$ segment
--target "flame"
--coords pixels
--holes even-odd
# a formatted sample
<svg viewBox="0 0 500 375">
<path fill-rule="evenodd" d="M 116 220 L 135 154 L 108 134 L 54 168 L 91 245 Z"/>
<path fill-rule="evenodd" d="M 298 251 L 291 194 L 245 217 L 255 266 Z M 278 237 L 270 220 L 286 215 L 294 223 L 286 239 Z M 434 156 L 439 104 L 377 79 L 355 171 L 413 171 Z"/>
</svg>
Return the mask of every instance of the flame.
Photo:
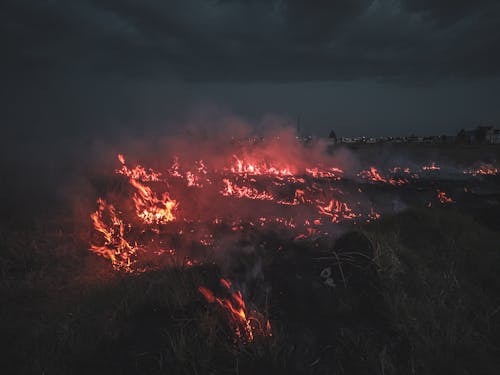
<svg viewBox="0 0 500 375">
<path fill-rule="evenodd" d="M 234 162 L 230 169 L 231 172 L 236 174 L 243 175 L 258 175 L 281 176 L 292 176 L 293 174 L 290 168 L 286 167 L 277 167 L 270 164 L 264 161 L 256 161 L 252 162 L 239 157 L 235 155 L 233 155 Z"/>
<path fill-rule="evenodd" d="M 425 171 L 439 171 L 441 168 L 434 162 L 433 162 L 429 165 L 423 165 L 421 169 Z"/>
<path fill-rule="evenodd" d="M 165 170 L 158 171 L 138 164 L 131 166 L 123 154 L 116 155 L 120 166 L 114 171 L 116 175 L 123 177 L 129 188 L 97 200 L 97 210 L 90 215 L 95 233 L 89 250 L 110 260 L 114 268 L 132 271 L 138 270 L 143 254 L 174 255 L 180 251 L 164 251 L 176 247 L 173 241 L 182 237 L 189 243 L 195 243 L 206 249 L 218 247 L 220 240 L 211 227 L 197 234 L 197 230 L 205 224 L 226 227 L 235 232 L 243 232 L 249 227 L 274 229 L 278 227 L 292 232 L 290 238 L 306 238 L 326 233 L 323 227 L 329 223 L 366 222 L 378 219 L 381 214 L 362 197 L 367 189 L 358 186 L 345 194 L 340 188 L 347 179 L 344 170 L 334 166 L 314 165 L 302 168 L 253 154 L 243 156 L 230 152 L 216 167 L 202 159 L 194 160 L 190 164 L 176 156 Z M 399 186 L 419 178 L 419 174 L 405 166 L 396 166 L 383 173 L 374 166 L 352 173 L 369 182 Z M 472 176 L 495 175 L 499 169 L 489 164 L 483 164 L 476 168 L 457 171 Z M 434 162 L 417 168 L 418 171 L 439 171 L 440 167 Z M 454 202 L 445 192 L 438 191 L 438 200 L 443 203 Z M 227 198 L 236 198 L 249 203 L 239 206 L 234 201 L 226 206 L 233 211 L 227 211 L 225 203 Z M 261 201 L 254 209 L 250 201 Z M 241 208 L 245 208 L 243 213 L 235 212 Z M 191 264 L 197 263 L 197 259 L 191 259 Z"/>
<path fill-rule="evenodd" d="M 222 195 L 227 196 L 234 196 L 238 198 L 245 198 L 257 200 L 273 200 L 274 198 L 272 195 L 266 192 L 260 192 L 256 189 L 245 186 L 238 186 L 234 184 L 228 179 L 223 178 L 224 188 L 221 192 Z"/>
<path fill-rule="evenodd" d="M 130 178 L 129 183 L 138 190 L 134 195 L 133 200 L 135 204 L 137 215 L 145 224 L 163 224 L 175 220 L 173 213 L 177 206 L 177 202 L 175 200 L 171 200 L 168 193 L 164 192 L 161 198 L 158 198 L 151 188 L 142 184 L 133 178 Z"/>
<path fill-rule="evenodd" d="M 248 230 L 267 229 L 285 231 L 289 239 L 304 240 L 326 235 L 333 223 L 357 223 L 377 220 L 382 215 L 364 196 L 382 184 L 397 186 L 409 183 L 423 176 L 435 176 L 442 172 L 435 162 L 413 169 L 398 166 L 382 171 L 373 166 L 365 170 L 350 171 L 349 176 L 355 175 L 365 181 L 357 180 L 353 182 L 370 185 L 353 186 L 343 169 L 318 163 L 307 167 L 287 164 L 253 154 L 242 156 L 237 151 L 221 157 L 216 167 L 201 159 L 188 162 L 175 156 L 170 165 L 160 172 L 140 165 L 130 166 L 122 153 L 117 155 L 119 165 L 115 172 L 127 188 L 111 192 L 103 198 L 97 198 L 97 209 L 89 215 L 94 229 L 90 251 L 109 260 L 114 269 L 127 272 L 139 272 L 156 267 L 154 261 L 161 258 L 179 260 L 176 264 L 184 268 L 196 267 L 205 261 L 204 252 L 221 248 L 224 240 L 218 232 L 236 237 Z M 235 339 L 244 343 L 251 343 L 259 337 L 272 337 L 271 323 L 255 309 L 249 309 L 240 290 L 236 289 L 228 279 L 220 278 L 218 294 L 204 286 L 199 286 L 198 291 L 209 304 L 215 304 L 226 314 Z M 476 168 L 456 171 L 473 176 L 497 175 L 498 169 L 487 163 Z M 443 205 L 455 202 L 445 192 L 438 190 L 437 197 Z M 436 192 L 433 187 L 430 193 L 435 198 Z M 285 246 L 280 245 L 276 250 L 281 252 Z M 437 171 L 431 174 L 421 171 Z"/>
<path fill-rule="evenodd" d="M 454 202 L 452 198 L 448 196 L 447 195 L 445 192 L 438 190 L 437 192 L 437 196 L 440 202 L 444 204 L 447 203 L 452 203 Z"/>
<path fill-rule="evenodd" d="M 221 286 L 230 297 L 225 298 L 221 297 L 216 297 L 212 291 L 204 286 L 200 286 L 198 290 L 209 303 L 216 303 L 228 313 L 230 326 L 233 328 L 236 339 L 246 343 L 253 342 L 257 336 L 266 337 L 272 336 L 271 325 L 269 319 L 264 319 L 262 315 L 255 310 L 248 310 L 242 295 L 241 291 L 233 289 L 230 281 L 221 277 L 220 282 Z"/>
<path fill-rule="evenodd" d="M 339 222 L 341 218 L 353 219 L 357 216 L 345 202 L 341 202 L 335 199 L 331 199 L 328 204 L 329 205 L 324 206 L 320 205 L 317 206 L 319 214 L 324 215 L 331 217 L 331 221 L 337 223 Z"/>
<path fill-rule="evenodd" d="M 326 169 L 315 167 L 311 168 L 307 168 L 305 169 L 306 173 L 310 175 L 315 178 L 328 178 L 341 179 L 344 172 L 342 169 L 334 167 L 328 168 L 330 169 Z"/>
<path fill-rule="evenodd" d="M 491 165 L 486 164 L 482 164 L 476 169 L 467 169 L 462 172 L 465 174 L 469 174 L 473 176 L 483 175 L 497 175 L 498 173 L 498 168 L 495 167 Z"/>
<path fill-rule="evenodd" d="M 389 182 L 385 178 L 381 176 L 379 171 L 374 167 L 370 167 L 370 169 L 368 170 L 364 170 L 358 173 L 358 176 L 362 178 L 370 180 L 376 182 L 381 182 L 385 183 Z"/>
<path fill-rule="evenodd" d="M 130 271 L 135 259 L 137 252 L 137 248 L 129 243 L 124 236 L 125 230 L 125 226 L 122 220 L 117 215 L 115 207 L 102 199 L 98 199 L 98 209 L 90 215 L 92 221 L 94 225 L 95 230 L 102 235 L 101 245 L 92 244 L 90 250 L 99 255 L 105 258 L 110 259 L 114 268 Z M 109 223 L 106 223 L 106 216 Z"/>
<path fill-rule="evenodd" d="M 146 170 L 143 166 L 138 165 L 132 169 L 128 168 L 125 163 L 125 158 L 123 154 L 118 154 L 118 161 L 122 164 L 120 168 L 115 171 L 117 174 L 121 174 L 135 180 L 146 182 L 157 181 L 161 181 L 162 173 L 156 172 L 151 169 Z"/>
</svg>

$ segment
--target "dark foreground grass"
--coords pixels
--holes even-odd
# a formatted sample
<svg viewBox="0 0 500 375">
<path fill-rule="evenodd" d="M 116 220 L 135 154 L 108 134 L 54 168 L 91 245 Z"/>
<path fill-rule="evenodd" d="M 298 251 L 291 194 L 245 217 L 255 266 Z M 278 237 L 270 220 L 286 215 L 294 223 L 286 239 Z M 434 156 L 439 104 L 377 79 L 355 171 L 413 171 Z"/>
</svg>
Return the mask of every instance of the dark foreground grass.
<svg viewBox="0 0 500 375">
<path fill-rule="evenodd" d="M 262 247 L 250 253 L 233 250 L 223 272 L 217 265 L 165 269 L 132 276 L 113 273 L 106 262 L 88 253 L 81 237 L 47 227 L 5 228 L 0 237 L 1 305 L 2 374 L 244 374 L 267 373 L 354 374 L 500 374 L 500 235 L 468 216 L 453 210 L 412 210 L 384 218 L 331 242 L 303 243 L 275 238 L 269 233 L 263 242 L 273 245 L 280 241 L 283 251 Z M 197 290 L 201 284 L 215 289 L 220 275 L 229 276 L 246 287 L 245 296 L 271 318 L 274 336 L 248 344 L 235 343 L 225 315 L 217 306 L 207 304 Z M 258 264 L 259 275 L 250 279 L 248 270 L 254 270 Z"/>
</svg>

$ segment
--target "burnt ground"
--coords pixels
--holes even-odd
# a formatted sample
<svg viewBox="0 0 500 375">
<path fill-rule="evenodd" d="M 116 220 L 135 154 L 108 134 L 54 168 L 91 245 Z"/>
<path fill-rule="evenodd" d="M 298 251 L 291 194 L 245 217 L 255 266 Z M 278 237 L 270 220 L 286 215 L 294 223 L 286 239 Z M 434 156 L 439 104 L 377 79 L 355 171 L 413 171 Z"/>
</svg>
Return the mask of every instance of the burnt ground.
<svg viewBox="0 0 500 375">
<path fill-rule="evenodd" d="M 373 201 L 383 201 L 391 189 L 398 189 L 405 207 L 368 224 L 344 227 L 340 234 L 315 239 L 297 240 L 272 231 L 250 232 L 226 257 L 225 265 L 205 264 L 193 267 L 169 267 L 136 275 L 115 273 L 107 262 L 88 251 L 89 226 L 74 220 L 75 207 L 66 206 L 63 199 L 51 199 L 43 187 L 23 186 L 11 190 L 0 228 L 0 306 L 1 367 L 4 374 L 242 374 L 265 373 L 347 374 L 499 374 L 500 367 L 500 176 L 484 178 L 464 191 L 463 181 L 432 179 L 401 187 L 372 184 L 364 187 Z M 220 276 L 227 276 L 244 288 L 245 300 L 271 318 L 273 337 L 258 338 L 252 343 L 235 343 L 225 315 L 216 305 L 207 304 L 196 288 L 202 284 L 217 290 Z M 457 202 L 442 206 L 436 201 L 427 208 L 428 193 L 437 187 L 446 190 Z M 250 245 L 255 245 L 253 251 L 241 251 Z M 447 151 L 453 157 L 456 150 Z"/>
</svg>

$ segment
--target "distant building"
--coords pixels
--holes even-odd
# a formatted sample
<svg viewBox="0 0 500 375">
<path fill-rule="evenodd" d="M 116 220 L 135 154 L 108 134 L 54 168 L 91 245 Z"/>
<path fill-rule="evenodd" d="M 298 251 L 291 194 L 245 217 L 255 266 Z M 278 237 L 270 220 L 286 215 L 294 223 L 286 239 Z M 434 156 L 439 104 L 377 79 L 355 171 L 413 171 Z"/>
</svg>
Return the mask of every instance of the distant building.
<svg viewBox="0 0 500 375">
<path fill-rule="evenodd" d="M 329 137 L 327 137 L 335 143 L 337 142 L 337 138 L 336 134 L 334 130 L 331 130 L 329 134 Z"/>
<path fill-rule="evenodd" d="M 478 126 L 476 129 L 476 133 L 477 141 L 481 143 L 492 143 L 493 139 L 494 132 L 494 128 L 491 126 Z"/>
<path fill-rule="evenodd" d="M 500 144 L 500 129 L 495 129 L 493 135 L 492 139 L 492 143 L 499 144 Z"/>
<path fill-rule="evenodd" d="M 449 144 L 456 143 L 456 138 L 455 136 L 445 135 L 441 135 L 439 138 L 441 143 Z"/>
<path fill-rule="evenodd" d="M 459 143 L 463 143 L 472 144 L 476 143 L 485 144 L 500 143 L 500 129 L 496 129 L 492 126 L 478 126 L 474 129 L 470 130 L 461 129 L 458 133 L 455 140 Z"/>
<path fill-rule="evenodd" d="M 447 144 L 453 144 L 457 143 L 466 144 L 500 144 L 500 129 L 497 129 L 491 126 L 477 126 L 476 128 L 471 130 L 461 129 L 456 136 L 443 134 L 444 135 L 438 135 L 418 136 L 414 134 L 407 136 L 392 137 L 388 136 L 374 137 L 358 136 L 360 137 L 339 137 L 338 140 L 335 133 L 332 129 L 328 139 L 332 140 L 332 144 L 336 143 L 359 144 L 388 143 L 402 143 Z"/>
</svg>

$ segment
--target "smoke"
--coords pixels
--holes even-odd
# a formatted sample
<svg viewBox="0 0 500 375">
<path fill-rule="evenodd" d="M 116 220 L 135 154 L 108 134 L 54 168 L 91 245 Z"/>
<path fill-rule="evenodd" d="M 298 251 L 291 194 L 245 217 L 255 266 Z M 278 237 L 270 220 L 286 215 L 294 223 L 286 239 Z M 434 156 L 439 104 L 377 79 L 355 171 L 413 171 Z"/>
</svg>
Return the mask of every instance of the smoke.
<svg viewBox="0 0 500 375">
<path fill-rule="evenodd" d="M 312 181 L 308 176 L 319 168 L 326 171 L 332 167 L 344 170 L 348 176 L 357 168 L 356 158 L 344 148 L 331 152 L 327 141 L 319 139 L 305 141 L 297 137 L 294 126 L 288 117 L 266 116 L 256 123 L 213 108 L 193 112 L 185 122 L 175 125 L 180 130 L 174 135 L 133 137 L 121 134 L 114 139 L 96 139 L 73 151 L 77 162 L 63 189 L 64 195 L 73 207 L 75 222 L 81 222 L 82 240 L 91 229 L 90 213 L 97 212 L 99 223 L 105 229 L 95 230 L 91 242 L 103 255 L 116 250 L 116 246 L 125 246 L 122 250 L 134 258 L 124 262 L 140 260 L 140 268 L 146 263 L 160 265 L 165 258 L 154 254 L 167 254 L 175 259 L 175 264 L 200 261 L 214 261 L 226 270 L 239 268 L 243 279 L 258 279 L 262 268 L 256 257 L 243 267 L 241 263 L 235 265 L 234 260 L 247 258 L 230 254 L 253 254 L 270 232 L 291 240 L 296 237 L 303 238 L 325 234 L 333 235 L 343 230 L 329 222 L 344 215 L 343 207 L 338 208 L 339 213 L 330 213 L 336 188 L 317 183 L 306 191 L 302 189 Z M 103 231 L 114 237 L 117 223 L 122 222 L 123 237 L 130 246 L 111 242 L 103 243 Z M 173 222 L 154 222 L 165 211 L 164 199 L 171 200 Z M 152 189 L 141 197 L 140 210 L 137 205 L 138 188 Z M 316 205 L 327 206 L 327 216 L 320 218 Z M 137 220 L 144 210 L 153 221 L 146 223 Z M 96 211 L 98 197 L 107 202 L 102 211 Z M 268 241 L 265 248 L 275 250 L 282 245 Z M 149 173 L 160 176 L 158 181 L 151 181 Z M 110 219 L 111 209 L 116 211 L 116 218 Z M 143 175 L 130 177 L 139 170 Z M 138 183 L 129 183 L 131 178 Z"/>
<path fill-rule="evenodd" d="M 137 244 L 141 256 L 150 263 L 155 263 L 156 253 L 175 253 L 176 261 L 181 263 L 188 259 L 211 259 L 227 268 L 234 268 L 233 259 L 245 258 L 244 254 L 258 252 L 263 242 L 266 249 L 277 250 L 282 244 L 279 238 L 295 241 L 312 241 L 317 238 L 334 238 L 351 225 L 376 220 L 380 214 L 398 212 L 417 203 L 424 206 L 436 198 L 436 185 L 424 190 L 416 185 L 438 180 L 464 181 L 472 176 L 479 163 L 466 175 L 462 163 L 467 158 L 457 158 L 435 147 L 421 152 L 410 146 L 362 145 L 352 149 L 332 144 L 326 139 L 302 139 L 297 136 L 293 121 L 285 116 L 268 115 L 257 121 L 252 121 L 213 107 L 206 107 L 192 112 L 185 120 L 168 124 L 168 129 L 178 129 L 174 134 L 144 134 L 140 136 L 120 132 L 70 142 L 62 141 L 57 145 L 31 143 L 28 148 L 31 152 L 19 155 L 16 145 L 2 148 L 5 180 L 1 188 L 8 191 L 10 211 L 22 218 L 40 219 L 43 212 L 58 211 L 60 216 L 73 218 L 73 228 L 87 244 L 91 233 L 93 243 L 103 247 L 103 237 L 93 229 L 89 215 L 97 210 L 96 200 L 101 198 L 114 207 L 123 222 L 124 235 L 131 244 Z M 135 177 L 140 184 L 150 188 L 154 199 L 142 203 L 143 210 L 151 209 L 150 217 L 162 216 L 164 199 L 172 200 L 174 221 L 144 224 L 138 221 L 138 210 L 134 200 L 139 192 L 126 173 L 137 170 L 147 173 L 158 173 L 162 176 L 156 181 Z M 244 273 L 256 279 L 260 264 L 248 264 Z M 439 164 L 439 170 L 422 170 L 424 165 Z M 445 182 L 452 198 L 458 195 Z M 103 212 L 103 222 L 109 219 L 109 212 Z M 123 154 L 123 163 L 116 157 Z M 266 240 L 271 233 L 274 241 Z M 225 256 L 238 253 L 242 256 Z"/>
</svg>

